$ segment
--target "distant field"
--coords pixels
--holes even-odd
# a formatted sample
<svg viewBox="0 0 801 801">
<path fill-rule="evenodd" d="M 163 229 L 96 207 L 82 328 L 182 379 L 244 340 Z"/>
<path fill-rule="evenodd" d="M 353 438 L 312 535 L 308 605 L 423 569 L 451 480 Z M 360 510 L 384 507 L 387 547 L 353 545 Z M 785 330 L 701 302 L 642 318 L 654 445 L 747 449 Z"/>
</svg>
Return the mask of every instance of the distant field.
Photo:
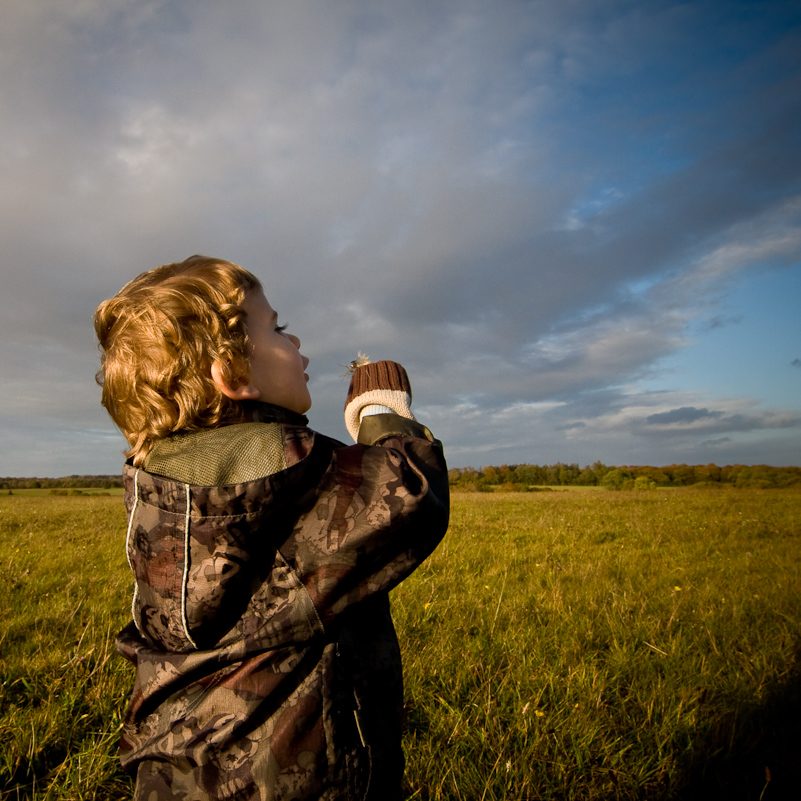
<svg viewBox="0 0 801 801">
<path fill-rule="evenodd" d="M 124 490 L 120 487 L 105 488 L 89 487 L 84 488 L 71 488 L 67 489 L 55 488 L 30 488 L 7 490 L 0 490 L 0 497 L 7 495 L 23 497 L 64 496 L 96 495 L 105 496 L 111 495 L 120 497 L 124 494 Z"/>
<path fill-rule="evenodd" d="M 797 799 L 801 778 L 801 494 L 795 490 L 681 491 L 455 494 L 449 535 L 434 556 L 393 594 L 393 608 L 404 655 L 408 728 L 406 739 L 408 799 L 514 799 Z M 0 799 L 118 799 L 130 797 L 130 783 L 116 766 L 116 734 L 132 681 L 132 670 L 113 651 L 113 638 L 129 614 L 130 579 L 124 553 L 125 519 L 120 497 L 26 496 L 16 490 L 12 496 L 0 494 L 0 560 L 7 585 L 0 597 Z"/>
</svg>

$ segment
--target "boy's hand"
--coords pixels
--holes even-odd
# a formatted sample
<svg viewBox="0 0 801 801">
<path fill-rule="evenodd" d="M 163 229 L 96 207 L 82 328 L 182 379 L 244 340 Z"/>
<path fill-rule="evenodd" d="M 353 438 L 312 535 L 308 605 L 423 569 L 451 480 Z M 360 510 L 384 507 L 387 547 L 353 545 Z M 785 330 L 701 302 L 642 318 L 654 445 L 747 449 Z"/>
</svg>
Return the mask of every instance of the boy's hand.
<svg viewBox="0 0 801 801">
<path fill-rule="evenodd" d="M 345 423 L 352 437 L 356 442 L 362 417 L 366 414 L 394 413 L 411 420 L 415 419 L 410 409 L 412 394 L 410 383 L 405 369 L 398 363 L 386 360 L 373 363 L 358 364 L 354 369 L 345 406 Z"/>
</svg>

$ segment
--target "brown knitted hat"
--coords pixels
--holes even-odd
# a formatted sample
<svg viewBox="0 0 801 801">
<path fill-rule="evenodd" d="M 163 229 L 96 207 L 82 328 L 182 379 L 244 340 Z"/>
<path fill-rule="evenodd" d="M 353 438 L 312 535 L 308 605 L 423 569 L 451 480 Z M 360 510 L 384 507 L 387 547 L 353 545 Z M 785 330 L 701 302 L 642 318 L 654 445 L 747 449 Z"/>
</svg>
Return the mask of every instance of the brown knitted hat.
<svg viewBox="0 0 801 801">
<path fill-rule="evenodd" d="M 412 397 L 411 386 L 405 369 L 398 363 L 391 361 L 382 361 L 371 363 L 360 359 L 352 365 L 353 372 L 345 406 L 345 421 L 347 429 L 356 442 L 363 412 L 369 413 L 367 407 L 379 408 L 384 407 L 387 412 L 391 411 L 405 418 L 415 420 L 410 408 Z"/>
<path fill-rule="evenodd" d="M 351 381 L 345 406 L 349 404 L 353 399 L 364 393 L 376 390 L 398 391 L 408 393 L 411 402 L 412 391 L 406 370 L 396 362 L 384 360 L 379 362 L 363 364 L 355 369 Z"/>
</svg>

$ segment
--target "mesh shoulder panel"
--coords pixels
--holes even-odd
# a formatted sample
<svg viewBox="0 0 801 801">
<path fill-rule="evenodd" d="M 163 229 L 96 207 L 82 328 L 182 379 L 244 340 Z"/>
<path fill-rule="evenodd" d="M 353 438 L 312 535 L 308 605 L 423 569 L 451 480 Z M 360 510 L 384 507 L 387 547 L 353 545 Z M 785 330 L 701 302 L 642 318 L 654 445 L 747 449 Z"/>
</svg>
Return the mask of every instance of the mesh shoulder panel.
<svg viewBox="0 0 801 801">
<path fill-rule="evenodd" d="M 145 470 L 187 484 L 209 486 L 243 483 L 276 473 L 286 468 L 282 437 L 282 426 L 277 423 L 243 423 L 171 436 L 155 443 L 145 462 Z"/>
</svg>

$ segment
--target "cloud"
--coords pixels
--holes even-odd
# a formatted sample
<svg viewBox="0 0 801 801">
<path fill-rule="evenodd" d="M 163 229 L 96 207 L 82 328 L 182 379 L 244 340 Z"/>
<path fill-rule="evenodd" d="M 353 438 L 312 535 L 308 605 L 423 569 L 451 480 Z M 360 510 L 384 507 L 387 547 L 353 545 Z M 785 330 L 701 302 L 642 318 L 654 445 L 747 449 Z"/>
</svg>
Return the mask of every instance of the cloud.
<svg viewBox="0 0 801 801">
<path fill-rule="evenodd" d="M 725 407 L 712 412 L 697 403 L 701 398 L 688 393 L 654 392 L 646 393 L 630 387 L 596 393 L 584 393 L 567 402 L 518 404 L 489 412 L 478 406 L 468 404 L 453 410 L 446 407 L 423 407 L 427 424 L 448 440 L 470 443 L 464 448 L 448 450 L 456 465 L 477 467 L 492 464 L 575 462 L 584 465 L 599 459 L 607 464 L 737 463 L 739 454 L 748 453 L 758 463 L 758 442 L 769 440 L 776 464 L 792 464 L 797 440 L 792 431 L 801 429 L 801 414 L 760 408 L 747 399 L 725 400 Z M 669 422 L 674 416 L 682 419 Z M 661 422 L 649 422 L 654 417 Z"/>
<path fill-rule="evenodd" d="M 92 376 L 98 360 L 90 326 L 95 306 L 141 270 L 199 252 L 235 260 L 261 276 L 270 298 L 312 359 L 313 425 L 343 437 L 341 367 L 359 351 L 404 362 L 413 378 L 416 403 L 442 427 L 455 460 L 521 451 L 535 455 L 542 439 L 554 460 L 580 448 L 625 453 L 657 453 L 658 429 L 684 425 L 658 418 L 684 409 L 713 410 L 688 426 L 740 426 L 731 446 L 794 416 L 794 409 L 757 413 L 747 403 L 688 391 L 671 405 L 655 405 L 640 383 L 677 380 L 663 365 L 706 331 L 743 319 L 723 302 L 741 276 L 801 259 L 801 199 L 796 166 L 799 125 L 799 29 L 781 3 L 767 3 L 727 12 L 718 4 L 537 3 L 474 0 L 405 5 L 347 0 L 329 8 L 304 0 L 288 4 L 193 2 L 87 0 L 71 4 L 11 0 L 0 33 L 0 161 L 0 230 L 4 240 L 2 342 L 4 432 L 24 413 L 63 416 L 85 432 L 102 428 Z M 17 447 L 0 471 L 14 472 L 27 448 Z"/>
<path fill-rule="evenodd" d="M 708 431 L 746 432 L 757 430 L 798 427 L 801 423 L 801 415 L 789 412 L 764 411 L 759 413 L 749 414 L 736 413 L 728 414 L 722 411 L 710 411 L 705 408 L 684 407 L 666 412 L 648 415 L 643 422 L 648 426 L 669 427 L 673 430 L 680 427 L 689 432 Z"/>
<path fill-rule="evenodd" d="M 707 408 L 699 409 L 692 407 L 682 407 L 682 408 L 647 416 L 644 421 L 648 424 L 684 424 L 693 423 L 699 420 L 708 418 L 717 419 L 723 416 L 723 412 L 710 412 Z"/>
<path fill-rule="evenodd" d="M 711 439 L 705 440 L 700 444 L 704 447 L 710 447 L 721 446 L 726 444 L 732 442 L 732 437 L 719 437 Z"/>
<path fill-rule="evenodd" d="M 691 404 L 675 405 L 675 400 L 692 398 L 692 394 L 677 392 L 650 392 L 621 397 L 621 406 L 603 421 L 612 428 L 626 427 L 640 435 L 666 437 L 688 436 L 695 437 L 699 434 L 724 433 L 729 434 L 801 427 L 801 414 L 793 411 L 760 408 L 754 400 L 745 398 L 719 399 L 718 404 L 721 408 L 711 410 L 706 406 Z M 608 418 L 615 417 L 616 421 Z"/>
<path fill-rule="evenodd" d="M 729 317 L 721 315 L 716 315 L 701 325 L 707 330 L 714 330 L 738 324 L 742 322 L 742 316 L 734 317 Z"/>
</svg>

